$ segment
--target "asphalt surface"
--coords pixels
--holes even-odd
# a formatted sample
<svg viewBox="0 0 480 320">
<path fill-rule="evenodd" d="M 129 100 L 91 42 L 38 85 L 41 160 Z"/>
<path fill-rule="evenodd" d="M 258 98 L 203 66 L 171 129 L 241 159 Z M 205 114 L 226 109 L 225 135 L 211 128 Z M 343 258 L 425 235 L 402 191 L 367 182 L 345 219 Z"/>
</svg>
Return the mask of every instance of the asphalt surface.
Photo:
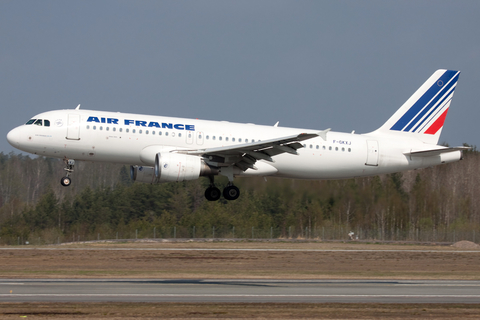
<svg viewBox="0 0 480 320">
<path fill-rule="evenodd" d="M 342 302 L 387 303 L 480 303 L 480 281 L 424 280 L 255 280 L 241 279 L 229 280 L 173 279 L 63 279 L 0 279 L 0 302 L 106 302 L 110 301 L 137 302 Z"/>
</svg>

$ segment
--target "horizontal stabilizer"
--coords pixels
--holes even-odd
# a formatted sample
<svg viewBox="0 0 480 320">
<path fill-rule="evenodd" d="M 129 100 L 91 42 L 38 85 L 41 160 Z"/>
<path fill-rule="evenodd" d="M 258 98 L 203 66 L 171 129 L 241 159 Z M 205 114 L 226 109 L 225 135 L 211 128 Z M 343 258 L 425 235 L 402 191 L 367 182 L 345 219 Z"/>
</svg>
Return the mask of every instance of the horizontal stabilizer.
<svg viewBox="0 0 480 320">
<path fill-rule="evenodd" d="M 451 147 L 453 148 L 446 147 L 442 147 L 444 148 L 439 148 L 423 150 L 413 150 L 410 152 L 404 153 L 404 155 L 422 157 L 438 156 L 439 155 L 451 152 L 458 151 L 470 150 L 472 148 L 470 147 Z"/>
</svg>

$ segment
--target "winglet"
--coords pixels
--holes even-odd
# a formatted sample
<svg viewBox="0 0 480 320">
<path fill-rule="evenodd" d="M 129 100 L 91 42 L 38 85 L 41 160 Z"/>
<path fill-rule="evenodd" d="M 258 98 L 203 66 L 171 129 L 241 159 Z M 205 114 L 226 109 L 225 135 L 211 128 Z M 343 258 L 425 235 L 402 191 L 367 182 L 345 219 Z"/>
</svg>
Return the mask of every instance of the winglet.
<svg viewBox="0 0 480 320">
<path fill-rule="evenodd" d="M 331 128 L 329 128 L 327 129 L 322 131 L 318 133 L 318 137 L 319 136 L 324 140 L 326 141 L 327 139 L 327 134 L 330 130 L 331 132 Z"/>
</svg>

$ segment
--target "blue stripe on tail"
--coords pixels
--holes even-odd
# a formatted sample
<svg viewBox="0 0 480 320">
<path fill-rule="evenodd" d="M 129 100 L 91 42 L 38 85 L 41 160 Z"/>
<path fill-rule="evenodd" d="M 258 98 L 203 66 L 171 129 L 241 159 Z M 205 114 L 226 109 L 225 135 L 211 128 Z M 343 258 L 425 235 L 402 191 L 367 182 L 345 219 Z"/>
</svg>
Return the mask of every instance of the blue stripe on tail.
<svg viewBox="0 0 480 320">
<path fill-rule="evenodd" d="M 455 85 L 458 80 L 459 73 L 457 71 L 447 70 L 417 101 L 389 130 L 403 131 L 409 131 L 418 123 L 427 112 L 429 112 L 451 87 Z M 443 90 L 444 94 L 439 94 Z M 436 98 L 432 101 L 431 101 L 434 97 Z"/>
</svg>

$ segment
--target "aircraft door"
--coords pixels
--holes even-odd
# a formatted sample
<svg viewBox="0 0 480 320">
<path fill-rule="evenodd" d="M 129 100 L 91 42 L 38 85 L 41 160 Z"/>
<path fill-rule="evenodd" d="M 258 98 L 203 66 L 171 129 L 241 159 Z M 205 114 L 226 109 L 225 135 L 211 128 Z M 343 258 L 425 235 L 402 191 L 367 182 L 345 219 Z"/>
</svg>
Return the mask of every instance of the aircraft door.
<svg viewBox="0 0 480 320">
<path fill-rule="evenodd" d="M 197 134 L 196 141 L 197 145 L 203 145 L 204 140 L 204 136 L 203 132 L 197 132 Z"/>
<path fill-rule="evenodd" d="M 80 140 L 80 115 L 74 114 L 69 114 L 68 117 L 67 134 L 66 139 L 73 140 Z"/>
<path fill-rule="evenodd" d="M 378 160 L 379 154 L 378 149 L 378 141 L 371 140 L 367 140 L 367 157 L 365 165 L 372 166 L 378 166 Z"/>
</svg>

